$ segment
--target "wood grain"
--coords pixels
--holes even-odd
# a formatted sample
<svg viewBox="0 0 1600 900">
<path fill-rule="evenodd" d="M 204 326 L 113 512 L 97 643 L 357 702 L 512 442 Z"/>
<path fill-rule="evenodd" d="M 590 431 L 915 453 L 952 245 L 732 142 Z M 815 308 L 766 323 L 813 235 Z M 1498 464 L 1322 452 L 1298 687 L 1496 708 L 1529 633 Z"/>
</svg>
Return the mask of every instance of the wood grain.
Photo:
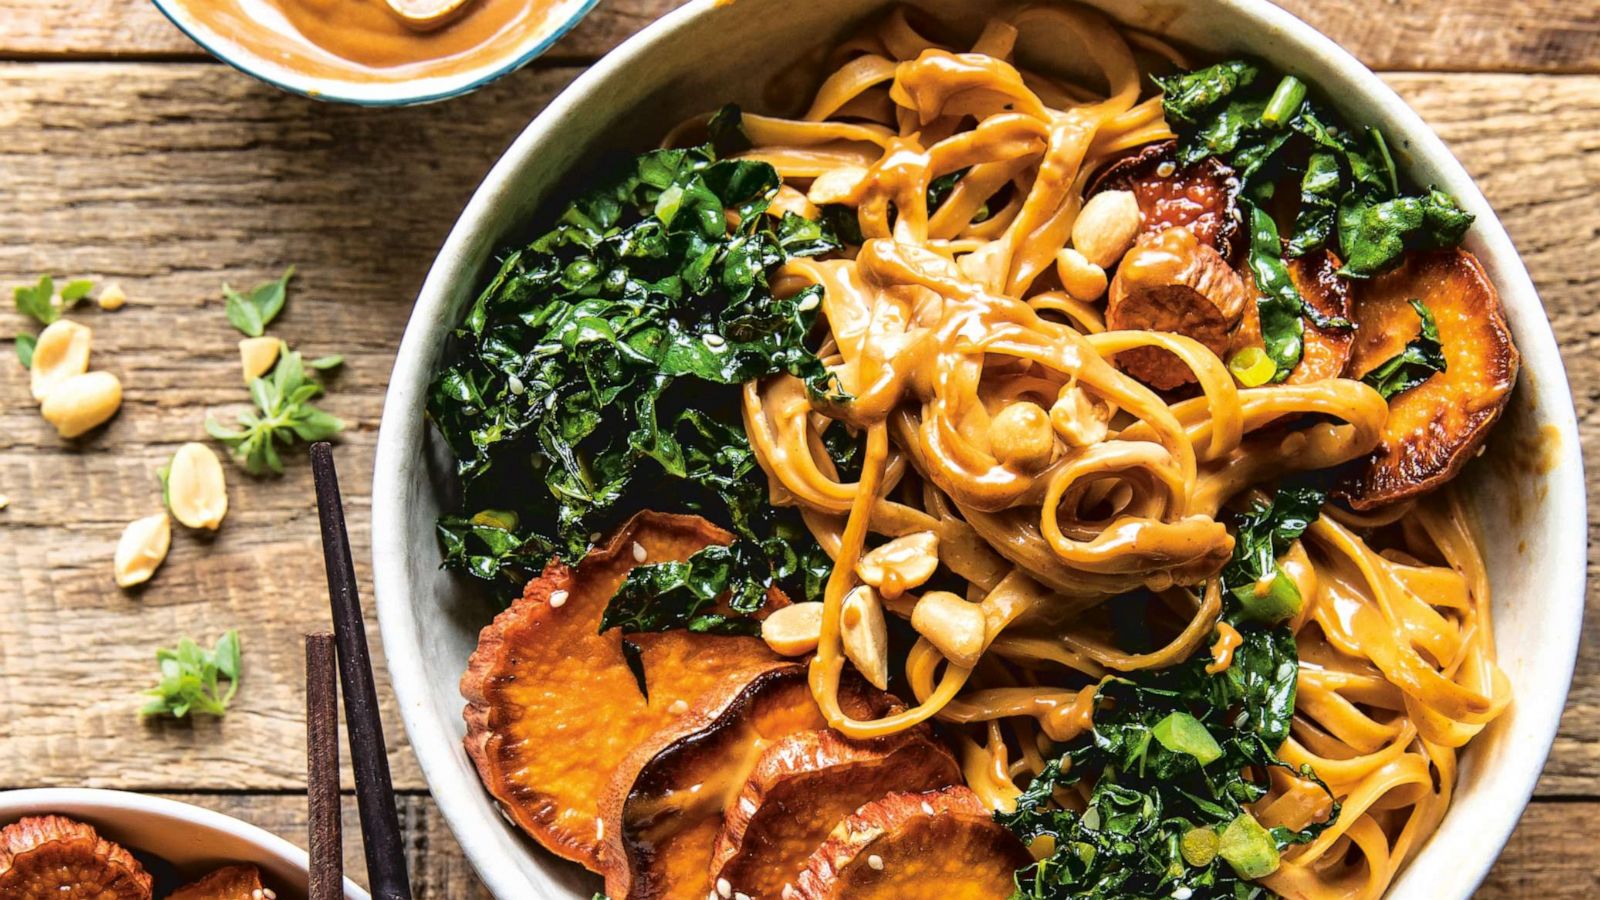
<svg viewBox="0 0 1600 900">
<path fill-rule="evenodd" d="M 1516 4 L 1487 0 L 1280 0 L 1279 4 L 1325 32 L 1375 69 L 1389 70 L 1600 72 L 1600 11 L 1592 0 L 1525 0 Z M 149 3 L 126 0 L 0 0 L 0 56 L 36 58 L 133 57 L 198 57 L 203 54 Z M 592 60 L 684 0 L 603 0 L 587 19 L 553 49 L 548 59 L 565 62 Z"/>
</svg>

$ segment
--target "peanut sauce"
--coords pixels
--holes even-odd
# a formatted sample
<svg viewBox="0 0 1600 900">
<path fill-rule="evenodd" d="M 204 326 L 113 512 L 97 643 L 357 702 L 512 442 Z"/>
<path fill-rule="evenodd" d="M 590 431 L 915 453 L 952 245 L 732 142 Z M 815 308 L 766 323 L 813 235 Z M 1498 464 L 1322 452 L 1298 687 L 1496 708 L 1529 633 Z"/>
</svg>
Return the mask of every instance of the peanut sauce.
<svg viewBox="0 0 1600 900">
<path fill-rule="evenodd" d="M 382 0 L 178 0 L 191 16 L 251 53 L 302 75 L 367 83 L 390 83 L 458 74 L 507 57 L 532 34 L 543 29 L 553 0 L 467 0 L 460 14 L 440 27 L 424 31 L 409 26 Z"/>
<path fill-rule="evenodd" d="M 1235 651 L 1243 643 L 1241 634 L 1227 622 L 1219 621 L 1216 626 L 1217 639 L 1210 649 L 1214 661 L 1206 665 L 1205 670 L 1207 674 L 1215 675 L 1225 671 L 1230 667 Z"/>
</svg>

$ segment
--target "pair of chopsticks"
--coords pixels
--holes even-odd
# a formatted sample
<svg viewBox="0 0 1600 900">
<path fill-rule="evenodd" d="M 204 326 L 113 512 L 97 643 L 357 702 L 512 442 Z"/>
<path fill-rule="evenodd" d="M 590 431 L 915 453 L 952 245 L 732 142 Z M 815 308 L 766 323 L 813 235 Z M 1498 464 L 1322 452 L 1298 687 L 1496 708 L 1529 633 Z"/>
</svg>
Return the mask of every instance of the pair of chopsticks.
<svg viewBox="0 0 1600 900">
<path fill-rule="evenodd" d="M 336 685 L 342 686 L 369 884 L 376 900 L 412 900 L 365 630 L 331 445 L 320 441 L 310 447 L 334 631 L 306 635 L 308 775 L 308 804 L 310 835 L 310 873 L 309 900 L 340 900 L 344 897 Z"/>
</svg>

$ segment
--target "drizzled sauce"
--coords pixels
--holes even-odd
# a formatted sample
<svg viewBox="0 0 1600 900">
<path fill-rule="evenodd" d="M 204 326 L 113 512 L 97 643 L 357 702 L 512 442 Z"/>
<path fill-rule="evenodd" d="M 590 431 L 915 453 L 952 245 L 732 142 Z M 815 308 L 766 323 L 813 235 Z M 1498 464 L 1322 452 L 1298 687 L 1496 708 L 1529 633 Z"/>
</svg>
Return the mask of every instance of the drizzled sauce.
<svg viewBox="0 0 1600 900">
<path fill-rule="evenodd" d="M 528 37 L 544 28 L 553 0 L 468 0 L 458 14 L 444 24 L 427 31 L 407 24 L 384 0 L 178 0 L 191 16 L 252 54 L 303 75 L 366 83 L 396 82 L 455 74 L 483 66 L 516 50 Z"/>
</svg>

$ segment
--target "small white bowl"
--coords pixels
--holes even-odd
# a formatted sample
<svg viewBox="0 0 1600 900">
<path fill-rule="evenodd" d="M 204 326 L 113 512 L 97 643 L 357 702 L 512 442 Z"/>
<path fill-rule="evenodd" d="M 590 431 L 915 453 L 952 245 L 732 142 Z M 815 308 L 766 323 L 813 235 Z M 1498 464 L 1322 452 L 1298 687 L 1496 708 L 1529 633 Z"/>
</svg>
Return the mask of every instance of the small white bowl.
<svg viewBox="0 0 1600 900">
<path fill-rule="evenodd" d="M 260 828 L 220 813 L 177 801 L 121 791 L 73 788 L 48 788 L 0 792 L 0 828 L 26 816 L 61 815 L 93 826 L 102 837 L 135 852 L 156 856 L 175 867 L 186 878 L 195 879 L 228 864 L 253 864 L 261 870 L 264 882 L 276 889 L 281 900 L 303 900 L 309 880 L 307 852 Z M 345 900 L 370 900 L 369 894 L 346 877 L 344 884 Z"/>
<path fill-rule="evenodd" d="M 166 17 L 205 51 L 243 73 L 288 92 L 319 100 L 373 107 L 405 106 L 433 102 L 469 93 L 517 70 L 545 52 L 590 12 L 599 0 L 555 0 L 540 27 L 533 30 L 509 50 L 484 59 L 481 63 L 457 72 L 396 82 L 365 81 L 307 75 L 267 55 L 253 51 L 194 13 L 179 0 L 151 0 Z M 283 17 L 262 4 L 258 7 L 263 15 L 272 14 L 277 28 L 293 28 Z"/>
<path fill-rule="evenodd" d="M 562 180 L 599 150 L 640 149 L 656 143 L 671 124 L 729 101 L 760 111 L 764 80 L 891 4 L 888 0 L 739 0 L 728 5 L 696 0 L 638 34 L 584 74 L 531 123 L 486 178 L 453 229 L 424 284 L 397 357 L 380 430 L 373 495 L 373 550 L 378 613 L 391 677 L 410 740 L 440 808 L 484 881 L 499 898 L 588 897 L 596 881 L 526 840 L 500 816 L 463 750 L 459 677 L 494 606 L 440 567 L 433 522 L 452 497 L 449 456 L 424 423 L 427 386 L 451 329 L 478 288 L 495 251 L 520 234 L 546 199 L 572 188 Z M 1353 120 L 1382 127 L 1412 179 L 1451 192 L 1478 220 L 1467 240 L 1498 288 L 1524 362 L 1520 382 L 1484 458 L 1470 466 L 1464 484 L 1483 531 L 1501 659 L 1517 700 L 1464 754 L 1455 802 L 1433 838 L 1392 885 L 1388 900 L 1463 900 L 1470 897 L 1503 847 L 1530 796 L 1556 732 L 1572 673 L 1583 612 L 1587 524 L 1583 473 L 1573 408 L 1562 361 L 1538 296 L 1505 230 L 1467 173 L 1425 123 L 1378 77 L 1321 33 L 1264 0 L 1090 0 L 1116 18 L 1215 54 L 1250 53 L 1310 80 Z M 958 0 L 918 0 L 921 7 L 976 34 L 977 20 L 995 5 Z"/>
</svg>

